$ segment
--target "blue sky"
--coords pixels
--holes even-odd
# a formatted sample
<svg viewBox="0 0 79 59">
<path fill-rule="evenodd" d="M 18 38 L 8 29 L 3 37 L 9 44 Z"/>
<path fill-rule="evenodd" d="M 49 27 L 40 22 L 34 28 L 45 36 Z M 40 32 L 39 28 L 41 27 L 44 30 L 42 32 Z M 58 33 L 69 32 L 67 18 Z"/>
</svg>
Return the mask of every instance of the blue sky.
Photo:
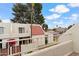
<svg viewBox="0 0 79 59">
<path fill-rule="evenodd" d="M 74 4 L 70 3 L 72 4 L 67 3 L 69 4 L 65 3 L 45 3 L 41 5 L 43 6 L 42 13 L 45 19 L 45 23 L 47 23 L 49 27 L 49 28 L 53 28 L 57 26 L 56 25 L 63 27 L 66 27 L 70 25 L 71 24 L 75 23 L 79 23 L 79 19 L 78 21 L 79 17 L 79 4 L 76 4 L 72 3 Z M 1 19 L 5 22 L 9 22 L 11 18 L 15 17 L 12 15 L 13 10 L 12 12 L 12 10 L 13 4 L 11 3 L 0 3 L 0 19 Z"/>
</svg>

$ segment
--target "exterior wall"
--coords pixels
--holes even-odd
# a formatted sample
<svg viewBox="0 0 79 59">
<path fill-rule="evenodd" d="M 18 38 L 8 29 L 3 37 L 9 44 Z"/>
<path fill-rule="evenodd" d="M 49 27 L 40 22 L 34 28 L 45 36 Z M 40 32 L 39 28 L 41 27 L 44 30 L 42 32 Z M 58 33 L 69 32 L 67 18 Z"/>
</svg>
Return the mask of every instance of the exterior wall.
<svg viewBox="0 0 79 59">
<path fill-rule="evenodd" d="M 79 24 L 78 24 L 73 27 L 72 36 L 73 44 L 73 48 L 75 52 L 79 53 Z"/>
<path fill-rule="evenodd" d="M 62 34 L 59 38 L 59 42 L 64 42 L 65 41 L 72 40 L 73 42 L 73 48 L 74 52 L 75 52 L 79 53 L 79 24 L 74 25 L 73 27 L 66 31 L 66 33 Z"/>
<path fill-rule="evenodd" d="M 48 43 L 53 43 L 53 34 L 49 33 L 48 34 Z"/>
<path fill-rule="evenodd" d="M 40 46 L 45 45 L 45 35 L 37 35 L 32 37 L 36 39 L 32 39 L 35 41 L 33 42 L 37 42 L 36 45 Z"/>
<path fill-rule="evenodd" d="M 59 35 L 58 41 L 61 42 L 67 41 L 73 39 L 71 37 L 71 33 L 67 32 L 69 33 L 65 33 L 60 36 Z"/>
<path fill-rule="evenodd" d="M 58 42 L 64 42 L 70 40 L 72 40 L 72 34 L 73 28 L 72 28 L 68 30 L 60 36 L 59 36 L 58 40 L 60 41 Z"/>
<path fill-rule="evenodd" d="M 32 39 L 32 43 L 30 44 L 21 45 L 21 49 L 22 55 L 25 55 L 26 53 L 31 51 L 36 51 L 38 48 L 39 47 L 43 45 L 45 45 L 45 36 L 43 35 L 36 35 L 38 36 L 33 36 Z M 27 52 L 25 53 L 22 52 Z"/>
<path fill-rule="evenodd" d="M 30 25 L 29 24 L 25 24 L 13 23 L 12 25 L 12 29 L 13 29 L 11 34 L 12 34 L 13 37 L 23 37 L 30 36 L 31 30 L 30 29 Z M 25 29 L 25 33 L 19 33 L 19 27 L 24 27 Z"/>
<path fill-rule="evenodd" d="M 2 34 L 0 34 L 0 39 L 9 38 L 11 38 L 14 37 L 12 38 L 17 37 L 21 37 L 26 36 L 24 37 L 29 36 L 30 36 L 30 24 L 25 24 L 13 23 L 0 23 L 0 27 L 4 27 L 4 33 Z M 18 27 L 19 28 L 20 27 L 24 27 L 25 29 L 25 33 L 21 33 L 20 35 Z"/>
<path fill-rule="evenodd" d="M 27 53 L 32 51 L 36 51 L 37 48 L 35 44 L 32 43 L 32 44 L 21 45 L 21 55 L 23 55 L 27 54 Z"/>
<path fill-rule="evenodd" d="M 52 46 L 38 51 L 28 54 L 25 55 L 36 56 L 62 56 L 71 54 L 73 51 L 72 40 L 68 40 L 70 41 L 63 42 L 57 45 Z"/>
<path fill-rule="evenodd" d="M 6 41 L 9 39 L 5 39 L 3 40 L 2 41 L 2 49 L 5 49 L 6 47 Z"/>
<path fill-rule="evenodd" d="M 4 29 L 4 33 L 2 34 L 0 34 L 0 39 L 6 38 L 10 38 L 11 36 L 10 31 L 11 33 L 11 28 L 9 27 L 11 27 L 10 23 L 0 23 L 0 27 L 3 27 Z"/>
<path fill-rule="evenodd" d="M 32 36 L 32 44 L 29 44 L 21 45 L 22 48 L 21 49 L 22 55 L 25 55 L 26 53 L 32 51 L 36 51 L 39 47 L 41 47 L 45 45 L 45 35 L 38 35 L 36 36 Z M 48 43 L 53 43 L 53 35 L 51 34 L 52 35 L 48 35 Z M 22 52 L 27 52 L 25 53 Z"/>
<path fill-rule="evenodd" d="M 11 39 L 15 39 L 17 42 L 16 41 L 16 46 L 20 45 L 19 44 L 19 40 L 18 42 L 20 36 L 21 37 L 25 37 L 30 36 L 30 32 L 31 34 L 30 29 L 30 24 L 25 24 L 13 23 L 0 23 L 0 27 L 3 27 L 4 29 L 4 33 L 2 34 L 0 34 L 0 40 L 1 38 L 3 43 L 2 44 L 2 48 L 6 48 L 6 43 L 5 42 Z M 24 27 L 25 29 L 25 33 L 19 33 L 19 27 Z"/>
</svg>

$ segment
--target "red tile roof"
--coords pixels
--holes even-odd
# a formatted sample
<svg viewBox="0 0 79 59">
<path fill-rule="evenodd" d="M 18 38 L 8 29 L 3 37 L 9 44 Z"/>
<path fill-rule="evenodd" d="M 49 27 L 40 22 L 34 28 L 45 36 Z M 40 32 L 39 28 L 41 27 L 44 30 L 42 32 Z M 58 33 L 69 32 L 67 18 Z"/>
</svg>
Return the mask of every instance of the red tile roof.
<svg viewBox="0 0 79 59">
<path fill-rule="evenodd" d="M 32 35 L 43 35 L 44 33 L 43 29 L 39 26 L 32 26 Z"/>
</svg>

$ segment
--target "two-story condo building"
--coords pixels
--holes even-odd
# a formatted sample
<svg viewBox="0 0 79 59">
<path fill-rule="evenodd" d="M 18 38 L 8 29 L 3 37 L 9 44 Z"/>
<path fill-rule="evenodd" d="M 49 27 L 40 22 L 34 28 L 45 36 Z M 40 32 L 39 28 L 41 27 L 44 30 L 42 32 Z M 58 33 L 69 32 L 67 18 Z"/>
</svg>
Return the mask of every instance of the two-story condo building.
<svg viewBox="0 0 79 59">
<path fill-rule="evenodd" d="M 1 43 L 0 44 L 0 49 L 2 49 L 0 52 L 1 53 L 5 53 L 3 52 L 7 53 L 4 55 L 11 54 L 18 52 L 26 52 L 33 51 L 40 46 L 44 45 L 48 43 L 52 43 L 53 41 L 53 36 L 50 38 L 52 38 L 51 41 L 48 37 L 50 37 L 49 34 L 46 39 L 45 34 L 45 33 L 41 26 L 37 24 L 33 24 L 32 27 L 32 32 L 31 31 L 31 25 L 30 24 L 26 24 L 12 23 L 0 23 L 0 42 L 3 42 Z M 32 34 L 32 38 L 31 39 L 31 34 Z M 29 47 L 30 45 L 30 49 Z"/>
</svg>

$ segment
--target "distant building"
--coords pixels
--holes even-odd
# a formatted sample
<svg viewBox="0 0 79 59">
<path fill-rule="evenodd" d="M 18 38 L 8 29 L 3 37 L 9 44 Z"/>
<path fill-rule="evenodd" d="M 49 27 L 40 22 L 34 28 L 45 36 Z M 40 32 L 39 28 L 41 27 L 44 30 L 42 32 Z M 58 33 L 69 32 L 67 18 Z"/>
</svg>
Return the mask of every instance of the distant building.
<svg viewBox="0 0 79 59">
<path fill-rule="evenodd" d="M 53 33 L 54 35 L 59 34 L 61 34 L 67 31 L 67 28 L 63 28 L 59 27 L 58 28 L 50 29 L 47 31 Z"/>
<path fill-rule="evenodd" d="M 62 33 L 66 32 L 67 28 L 63 28 L 59 27 L 54 29 L 56 29 L 56 32 L 62 32 Z"/>
<path fill-rule="evenodd" d="M 59 27 L 58 28 L 50 29 L 47 31 L 52 34 L 53 34 L 53 40 L 56 41 L 57 41 L 58 37 L 62 34 L 67 31 L 67 28 L 63 28 Z"/>
</svg>

